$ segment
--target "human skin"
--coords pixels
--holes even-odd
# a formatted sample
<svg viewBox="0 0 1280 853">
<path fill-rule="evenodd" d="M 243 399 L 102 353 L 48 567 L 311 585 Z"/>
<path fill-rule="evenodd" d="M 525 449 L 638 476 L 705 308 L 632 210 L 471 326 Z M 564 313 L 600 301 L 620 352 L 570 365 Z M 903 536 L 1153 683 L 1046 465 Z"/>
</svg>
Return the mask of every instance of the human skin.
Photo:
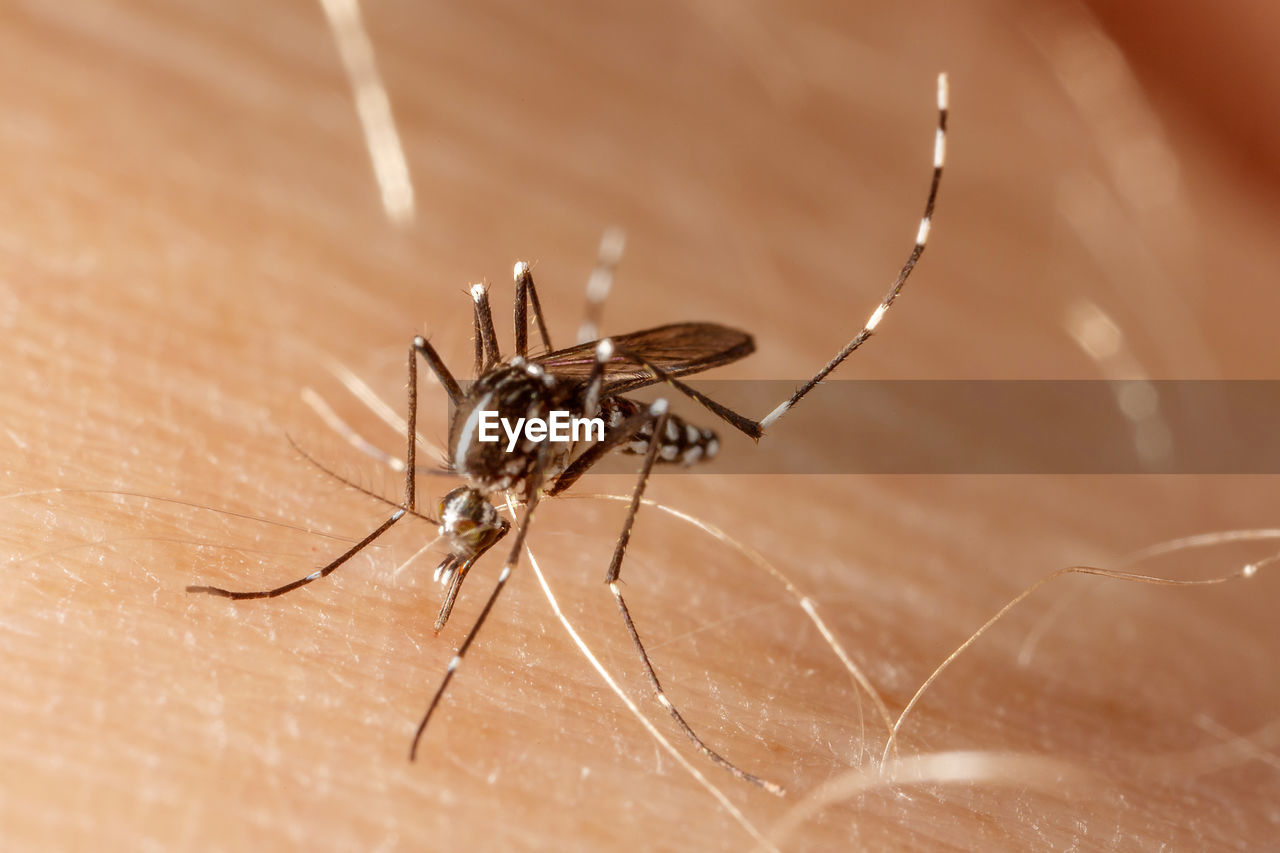
<svg viewBox="0 0 1280 853">
<path fill-rule="evenodd" d="M 984 11 L 695 13 L 678 7 L 588 7 L 538 15 L 518 8 L 369 6 L 364 13 L 417 190 L 413 220 L 396 225 L 381 203 L 342 66 L 319 6 L 298 2 L 248 12 L 215 5 L 50 4 L 6 12 L 0 38 L 4 173 L 0 204 L 0 460 L 6 581 L 0 601 L 0 834 L 6 848 L 315 846 L 341 848 L 747 849 L 757 839 L 651 736 L 582 659 L 522 563 L 453 682 L 413 764 L 406 759 L 412 730 L 499 570 L 505 545 L 476 568 L 445 631 L 433 637 L 436 550 L 396 572 L 435 532 L 412 519 L 329 578 L 279 599 L 235 603 L 184 592 L 192 582 L 255 589 L 298 578 L 329 561 L 393 511 L 310 466 L 289 439 L 344 476 L 397 501 L 398 478 L 328 429 L 299 395 L 309 387 L 378 448 L 402 455 L 402 442 L 333 378 L 340 363 L 401 411 L 409 340 L 424 332 L 463 376 L 471 363 L 468 282 L 488 279 L 505 347 L 512 261 L 531 260 L 556 342 L 572 340 L 596 243 L 606 225 L 623 225 L 630 241 L 604 322 L 610 333 L 696 318 L 751 330 L 759 352 L 715 377 L 803 380 L 858 329 L 910 248 L 929 172 L 935 72 L 952 72 L 952 147 L 930 248 L 900 303 L 841 375 L 882 378 L 1271 378 L 1275 199 L 1237 184 L 1230 150 L 1162 131 L 1119 56 L 1080 13 L 991 4 Z M 1214 587 L 1161 588 L 1093 577 L 1061 579 L 1038 591 L 940 677 L 899 731 L 899 757 L 980 753 L 987 763 L 947 764 L 960 780 L 874 788 L 830 804 L 775 842 L 785 849 L 964 847 L 1260 848 L 1277 842 L 1275 574 Z M 1190 533 L 1274 526 L 1274 482 L 1266 477 L 976 477 L 709 474 L 654 478 L 648 497 L 714 524 L 793 578 L 896 716 L 936 665 L 1019 591 L 1063 566 L 1086 564 L 1181 579 L 1224 577 L 1274 552 L 1267 542 L 1195 550 L 1128 567 L 1126 553 Z M 655 510 L 642 512 L 623 573 L 624 587 L 669 695 L 711 745 L 789 791 L 780 799 L 733 779 L 695 753 L 655 701 L 602 580 L 624 511 L 618 502 L 563 498 L 541 506 L 528 540 L 569 618 L 658 731 L 765 836 L 829 780 L 875 767 L 887 740 L 884 725 L 792 595 L 736 549 Z M 1095 364 L 1063 326 L 1087 299 L 1123 330 L 1121 358 Z M 446 432 L 442 394 L 422 369 L 420 432 L 438 445 Z M 574 492 L 628 494 L 632 476 L 587 478 Z M 422 508 L 454 481 L 421 477 Z M 1158 167 L 1164 151 L 1179 167 L 1174 185 Z M 764 441 L 787 442 L 785 419 Z"/>
</svg>

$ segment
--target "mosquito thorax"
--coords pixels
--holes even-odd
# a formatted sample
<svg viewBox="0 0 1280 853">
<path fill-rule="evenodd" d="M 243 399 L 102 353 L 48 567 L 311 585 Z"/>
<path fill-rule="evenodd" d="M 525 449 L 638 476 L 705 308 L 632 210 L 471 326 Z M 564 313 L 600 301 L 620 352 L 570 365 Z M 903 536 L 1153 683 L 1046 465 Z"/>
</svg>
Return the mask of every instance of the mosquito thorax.
<svg viewBox="0 0 1280 853">
<path fill-rule="evenodd" d="M 450 455 L 455 471 L 468 480 L 469 485 L 486 495 L 511 490 L 523 493 L 523 488 L 532 475 L 539 450 L 538 443 L 522 439 L 509 451 L 507 441 L 485 442 L 479 441 L 480 418 L 486 412 L 494 412 L 499 420 L 515 424 L 523 419 L 547 419 L 552 409 L 574 409 L 569 391 L 537 365 L 517 357 L 485 374 L 470 387 L 454 415 L 450 429 Z M 548 471 L 558 470 L 560 466 L 555 458 L 548 460 Z M 567 452 L 567 448 L 552 448 L 552 454 Z"/>
</svg>

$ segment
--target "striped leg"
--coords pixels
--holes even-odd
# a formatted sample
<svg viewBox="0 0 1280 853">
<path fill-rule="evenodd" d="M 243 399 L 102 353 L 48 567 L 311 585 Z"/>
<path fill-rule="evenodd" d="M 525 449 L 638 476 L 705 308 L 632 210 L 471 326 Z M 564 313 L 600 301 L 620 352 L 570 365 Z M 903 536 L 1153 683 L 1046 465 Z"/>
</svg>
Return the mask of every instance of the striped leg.
<svg viewBox="0 0 1280 853">
<path fill-rule="evenodd" d="M 478 283 L 469 286 L 474 305 L 475 363 L 475 378 L 479 378 L 501 359 L 487 291 L 483 285 Z"/>
<path fill-rule="evenodd" d="M 513 274 L 515 283 L 514 318 L 516 349 L 516 356 L 527 357 L 528 322 L 527 317 L 528 308 L 531 304 L 535 321 L 545 349 L 549 352 L 553 349 L 536 289 L 528 263 L 521 261 L 515 264 Z"/>
<path fill-rule="evenodd" d="M 409 513 L 434 522 L 416 511 L 415 472 L 417 396 L 417 358 L 420 353 L 433 369 L 456 404 L 460 393 L 456 382 L 436 352 L 426 340 L 419 336 L 413 341 L 408 360 L 407 442 L 404 504 L 378 527 L 349 549 L 328 564 L 304 577 L 278 587 L 264 590 L 236 591 L 213 586 L 191 585 L 186 588 L 187 593 L 202 593 L 237 600 L 269 598 L 285 594 L 329 575 L 382 535 Z"/>
<path fill-rule="evenodd" d="M 924 212 L 913 248 L 888 293 L 859 333 L 809 381 L 796 390 L 794 394 L 759 421 L 745 416 L 711 399 L 668 373 L 639 354 L 615 348 L 616 357 L 628 360 L 644 368 L 656 378 L 694 400 L 733 427 L 756 440 L 851 354 L 870 338 L 902 289 L 924 250 L 930 230 L 933 211 L 945 157 L 945 133 L 947 113 L 947 77 L 939 75 L 938 90 L 939 120 L 935 142 L 934 169 Z"/>
<path fill-rule="evenodd" d="M 712 749 L 696 734 L 667 696 L 648 656 L 625 601 L 618 582 L 621 566 L 647 482 L 661 447 L 663 431 L 668 417 L 666 400 L 658 400 L 650 406 L 645 418 L 653 423 L 652 437 L 639 474 L 622 530 L 617 541 L 606 579 L 607 584 L 617 603 L 628 632 L 639 655 L 649 681 L 659 703 L 666 708 L 680 728 L 706 757 L 740 779 L 758 786 L 771 793 L 781 795 L 785 792 L 780 786 L 744 771 Z"/>
<path fill-rule="evenodd" d="M 340 567 L 388 530 L 406 514 L 406 510 L 402 508 L 394 513 L 376 529 L 326 566 L 304 577 L 284 585 L 269 590 L 239 591 L 210 586 L 192 585 L 186 587 L 187 593 L 202 593 L 237 600 L 278 597 L 327 576 Z"/>
<path fill-rule="evenodd" d="M 935 141 L 933 174 L 924 212 L 919 227 L 915 244 L 888 293 L 872 314 L 861 331 L 808 382 L 796 390 L 794 394 L 758 422 L 762 433 L 780 419 L 792 407 L 857 349 L 870 338 L 902 289 L 924 250 L 930 231 L 935 201 L 945 160 L 948 101 L 948 81 L 945 73 L 939 75 L 937 92 L 938 120 Z"/>
<path fill-rule="evenodd" d="M 625 246 L 625 232 L 617 227 L 609 227 L 603 234 L 598 250 L 596 265 L 587 283 L 584 318 L 578 332 L 577 340 L 579 344 L 588 342 L 598 339 L 604 304 L 610 292 L 616 267 L 620 260 Z"/>
</svg>

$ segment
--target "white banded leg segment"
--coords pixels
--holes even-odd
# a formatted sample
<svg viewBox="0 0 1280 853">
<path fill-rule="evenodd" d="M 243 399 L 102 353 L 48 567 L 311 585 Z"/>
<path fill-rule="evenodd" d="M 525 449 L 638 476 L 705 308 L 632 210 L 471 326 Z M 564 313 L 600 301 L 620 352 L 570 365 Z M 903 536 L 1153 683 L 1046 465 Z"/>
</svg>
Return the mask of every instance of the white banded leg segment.
<svg viewBox="0 0 1280 853">
<path fill-rule="evenodd" d="M 454 404 L 458 405 L 463 400 L 463 394 L 456 380 L 432 345 L 421 335 L 413 337 L 412 350 L 424 358 Z M 416 424 L 416 365 L 410 368 L 412 411 L 414 417 L 409 419 L 415 422 L 407 425 L 411 437 L 415 435 L 413 429 Z M 406 461 L 412 471 L 411 460 Z"/>
<path fill-rule="evenodd" d="M 439 704 L 450 682 L 461 665 L 466 654 L 511 574 L 512 564 L 508 562 L 499 577 L 481 613 L 447 666 L 446 671 L 415 733 L 410 750 L 410 761 L 416 760 L 417 749 L 427 725 Z M 517 535 L 517 545 L 523 547 L 523 536 Z M 523 524 L 527 524 L 530 512 L 526 511 Z"/>
<path fill-rule="evenodd" d="M 419 743 L 427 725 L 480 628 L 512 572 L 509 563 L 500 575 L 480 615 L 469 631 L 463 642 L 447 666 L 446 671 L 415 733 L 410 750 L 410 761 L 415 760 Z M 452 598 L 447 600 L 447 607 L 452 608 Z M 436 631 L 440 630 L 438 620 Z"/>
<path fill-rule="evenodd" d="M 235 591 L 217 587 L 193 585 L 185 588 L 188 593 L 202 593 L 237 600 L 268 598 L 276 597 L 287 593 L 325 577 L 340 567 L 388 530 L 406 514 L 406 509 L 400 508 L 377 528 L 338 557 L 322 568 L 290 583 L 272 589 L 251 591 Z"/>
<path fill-rule="evenodd" d="M 623 527 L 620 533 L 606 578 L 606 582 L 617 603 L 625 625 L 642 663 L 651 686 L 658 700 L 670 713 L 673 719 L 691 741 L 706 757 L 738 778 L 778 795 L 784 793 L 781 787 L 744 771 L 711 749 L 693 730 L 667 697 L 651 663 L 622 594 L 618 581 L 624 556 L 649 477 L 659 454 L 669 417 L 667 400 L 659 399 L 649 406 L 647 414 L 652 424 L 652 435 L 632 495 Z"/>
<path fill-rule="evenodd" d="M 931 228 L 931 220 L 928 218 L 923 218 L 920 223 L 916 239 L 916 247 L 923 249 L 928 239 Z"/>
<path fill-rule="evenodd" d="M 460 391 L 447 368 L 431 346 L 422 336 L 415 336 L 408 357 L 408 392 L 406 426 L 406 472 L 404 504 L 380 525 L 353 546 L 322 568 L 292 582 L 272 589 L 252 591 L 236 591 L 210 586 L 187 586 L 187 592 L 199 592 L 238 600 L 277 597 L 325 577 L 339 568 L 387 531 L 407 514 L 418 515 L 415 508 L 415 452 L 417 393 L 417 355 L 421 353 L 455 401 L 460 400 Z"/>
<path fill-rule="evenodd" d="M 620 589 L 618 582 L 614 579 L 608 585 L 618 605 L 629 633 L 639 653 L 649 681 L 657 700 L 671 715 L 673 719 L 699 751 L 714 763 L 720 766 L 739 779 L 758 786 L 769 792 L 778 796 L 785 796 L 785 790 L 782 786 L 744 771 L 709 747 L 693 730 L 666 694 L 653 668 L 636 629 Z"/>
<path fill-rule="evenodd" d="M 763 432 L 779 420 L 801 399 L 873 335 L 904 286 L 924 251 L 931 232 L 934 206 L 946 155 L 946 131 L 949 90 L 947 74 L 939 74 L 937 85 L 938 121 L 935 136 L 932 176 L 923 214 L 919 224 L 915 241 L 907 259 L 884 299 L 870 316 L 862 330 L 810 380 L 796 390 L 790 398 L 780 404 L 758 423 Z"/>
<path fill-rule="evenodd" d="M 501 360 L 487 289 L 480 283 L 474 283 L 469 289 L 474 305 L 474 322 L 476 339 L 477 377 Z"/>
<path fill-rule="evenodd" d="M 527 341 L 528 337 L 527 316 L 528 287 L 531 280 L 528 263 L 519 260 L 513 267 L 513 279 L 515 283 L 515 296 L 513 301 L 514 317 L 515 355 L 519 357 L 527 357 Z"/>
<path fill-rule="evenodd" d="M 792 400 L 789 399 L 784 401 L 780 404 L 760 421 L 761 430 L 767 430 L 774 423 L 787 413 L 792 404 Z"/>
<path fill-rule="evenodd" d="M 513 277 L 515 284 L 514 314 L 515 326 L 516 356 L 527 357 L 528 333 L 527 310 L 532 306 L 533 316 L 544 347 L 548 352 L 553 349 L 529 263 L 519 260 L 513 267 Z"/>
<path fill-rule="evenodd" d="M 613 357 L 615 349 L 611 340 L 606 338 L 599 341 L 595 349 L 595 359 L 583 398 L 583 412 L 585 417 L 595 417 L 600 409 L 604 367 Z"/>
<path fill-rule="evenodd" d="M 889 305 L 881 303 L 873 313 L 866 323 L 866 328 L 873 331 L 879 324 L 887 312 Z"/>
<path fill-rule="evenodd" d="M 599 245 L 596 264 L 588 280 L 586 291 L 586 302 L 583 321 L 578 332 L 577 343 L 587 343 L 598 337 L 603 308 L 611 289 L 616 268 L 622 256 L 626 240 L 624 231 L 616 226 L 606 229 Z"/>
</svg>

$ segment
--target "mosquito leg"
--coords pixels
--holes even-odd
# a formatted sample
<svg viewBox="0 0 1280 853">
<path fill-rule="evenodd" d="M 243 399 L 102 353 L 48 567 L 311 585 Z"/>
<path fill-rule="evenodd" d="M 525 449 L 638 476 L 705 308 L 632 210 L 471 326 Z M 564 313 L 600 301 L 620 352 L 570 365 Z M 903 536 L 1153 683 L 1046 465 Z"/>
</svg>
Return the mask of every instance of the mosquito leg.
<svg viewBox="0 0 1280 853">
<path fill-rule="evenodd" d="M 639 431 L 646 425 L 654 422 L 657 416 L 652 406 L 633 415 L 607 431 L 603 440 L 594 444 L 562 471 L 548 491 L 548 496 L 555 496 L 562 493 L 573 485 L 584 474 L 610 452 L 632 440 Z M 665 409 L 665 401 L 660 401 Z"/>
<path fill-rule="evenodd" d="M 449 683 L 488 616 L 501 592 L 518 562 L 533 514 L 540 500 L 542 475 L 545 465 L 545 450 L 541 450 L 531 476 L 528 500 L 518 526 L 512 548 L 493 590 L 476 620 L 471 627 L 455 655 L 448 664 L 445 675 L 435 693 L 414 735 L 409 756 L 411 761 L 416 760 L 417 749 L 422 736 Z"/>
<path fill-rule="evenodd" d="M 383 534 L 405 515 L 406 511 L 402 508 L 394 513 L 376 529 L 326 566 L 300 579 L 273 589 L 252 591 L 236 591 L 210 586 L 191 585 L 186 587 L 187 593 L 203 593 L 236 600 L 268 598 L 279 596 L 321 579 L 337 569 Z"/>
<path fill-rule="evenodd" d="M 516 287 L 515 296 L 515 319 L 516 355 L 527 358 L 527 346 L 528 330 L 527 313 L 528 303 L 531 303 L 535 322 L 545 349 L 549 352 L 553 349 L 536 289 L 528 263 L 521 261 L 515 264 L 513 274 Z"/>
<path fill-rule="evenodd" d="M 456 380 L 434 348 L 424 337 L 418 336 L 413 339 L 412 346 L 414 351 L 421 354 L 442 384 L 452 403 L 456 406 L 460 404 L 465 396 Z M 416 369 L 410 373 L 416 376 Z M 416 389 L 413 394 L 416 403 Z M 412 425 L 410 425 L 410 435 L 412 435 Z M 411 467 L 413 462 L 406 460 Z"/>
<path fill-rule="evenodd" d="M 675 378 L 652 362 L 635 353 L 620 349 L 615 349 L 615 356 L 630 361 L 644 368 L 658 380 L 666 383 L 681 393 L 694 400 L 727 423 L 757 441 L 763 434 L 761 423 L 734 411 L 710 398 L 683 382 Z"/>
<path fill-rule="evenodd" d="M 518 261 L 514 267 L 513 274 L 515 285 L 515 291 L 513 303 L 514 315 L 515 355 L 522 358 L 527 357 L 528 345 L 528 321 L 527 317 L 528 301 L 527 291 L 532 283 L 532 279 L 527 262 Z"/>
<path fill-rule="evenodd" d="M 487 291 L 482 284 L 473 284 L 469 289 L 474 302 L 475 324 L 478 337 L 482 345 L 478 350 L 482 355 L 476 374 L 477 379 L 501 359 Z"/>
<path fill-rule="evenodd" d="M 614 346 L 611 340 L 606 338 L 599 341 L 595 349 L 595 360 L 584 390 L 582 398 L 582 410 L 585 417 L 595 417 L 600 408 L 605 365 L 614 355 Z"/>
<path fill-rule="evenodd" d="M 405 508 L 412 513 L 415 509 L 417 385 L 417 369 L 415 353 L 421 354 L 438 378 L 455 407 L 462 403 L 464 394 L 447 366 L 429 342 L 423 336 L 416 336 L 413 340 L 409 359 L 408 400 L 408 410 L 406 422 L 406 436 L 407 440 L 406 461 Z"/>
<path fill-rule="evenodd" d="M 473 329 L 474 357 L 473 378 L 477 379 L 484 373 L 486 350 L 482 328 L 481 316 L 478 302 L 474 298 L 474 289 L 473 292 Z"/>
<path fill-rule="evenodd" d="M 416 444 L 417 390 L 417 352 L 428 349 L 439 360 L 425 340 L 415 336 L 408 357 L 408 392 L 406 426 L 406 472 L 404 509 L 412 513 L 416 508 Z M 448 372 L 441 360 L 440 367 L 447 376 Z M 418 343 L 422 339 L 423 350 L 419 350 Z M 445 384 L 443 374 L 440 381 Z"/>
<path fill-rule="evenodd" d="M 793 395 L 779 405 L 759 422 L 762 431 L 772 425 L 849 356 L 870 338 L 902 289 L 924 250 L 930 231 L 935 201 L 945 160 L 948 101 L 948 82 L 945 74 L 940 74 L 938 80 L 937 102 L 938 106 L 938 122 L 935 139 L 934 166 L 930 187 L 915 243 L 907 259 L 884 299 L 871 315 L 861 331 L 809 381 L 795 391 Z"/>
<path fill-rule="evenodd" d="M 634 489 L 624 525 L 617 541 L 606 579 L 607 584 L 617 603 L 628 632 L 639 655 L 650 683 L 660 704 L 667 709 L 680 728 L 706 757 L 738 778 L 778 795 L 784 794 L 780 786 L 744 771 L 712 749 L 696 734 L 666 695 L 648 656 L 625 601 L 618 582 L 621 566 L 647 482 L 657 458 L 662 442 L 663 430 L 668 416 L 666 400 L 657 400 L 644 415 L 654 423 L 652 436 Z"/>
<path fill-rule="evenodd" d="M 639 413 L 629 420 L 610 428 L 602 440 L 593 445 L 558 476 L 549 492 L 550 495 L 556 495 L 568 488 L 607 453 L 631 438 L 651 417 L 643 413 Z M 610 339 L 605 338 L 597 343 L 594 363 L 583 392 L 582 411 L 586 417 L 593 417 L 599 412 L 605 364 L 613 357 L 614 347 Z"/>
<path fill-rule="evenodd" d="M 588 280 L 586 291 L 586 302 L 584 310 L 584 318 L 578 332 L 577 340 L 579 344 L 589 342 L 599 337 L 599 331 L 603 310 L 603 306 L 610 292 L 616 267 L 620 260 L 625 246 L 625 232 L 619 227 L 610 227 L 603 233 L 598 249 L 596 265 Z"/>
<path fill-rule="evenodd" d="M 925 209 L 913 248 L 887 295 L 870 317 L 863 329 L 823 368 L 788 399 L 759 421 L 745 416 L 713 400 L 672 376 L 639 354 L 617 349 L 616 355 L 643 367 L 657 379 L 666 383 L 703 406 L 727 423 L 757 441 L 764 435 L 765 430 L 773 424 L 870 337 L 899 294 L 924 250 L 930 229 L 933 210 L 945 158 L 945 135 L 947 111 L 947 80 L 945 75 L 940 75 L 938 83 L 939 120 L 935 142 L 934 170 Z"/>
<path fill-rule="evenodd" d="M 407 456 L 404 504 L 376 529 L 326 566 L 300 579 L 276 588 L 252 591 L 235 591 L 213 586 L 193 585 L 186 588 L 188 593 L 202 593 L 238 600 L 277 597 L 327 576 L 341 566 L 383 534 L 407 514 L 416 515 L 415 470 L 417 395 L 417 353 L 421 352 L 436 372 L 442 383 L 452 394 L 458 390 L 456 382 L 432 347 L 422 337 L 416 337 L 408 356 L 407 440 Z"/>
</svg>

